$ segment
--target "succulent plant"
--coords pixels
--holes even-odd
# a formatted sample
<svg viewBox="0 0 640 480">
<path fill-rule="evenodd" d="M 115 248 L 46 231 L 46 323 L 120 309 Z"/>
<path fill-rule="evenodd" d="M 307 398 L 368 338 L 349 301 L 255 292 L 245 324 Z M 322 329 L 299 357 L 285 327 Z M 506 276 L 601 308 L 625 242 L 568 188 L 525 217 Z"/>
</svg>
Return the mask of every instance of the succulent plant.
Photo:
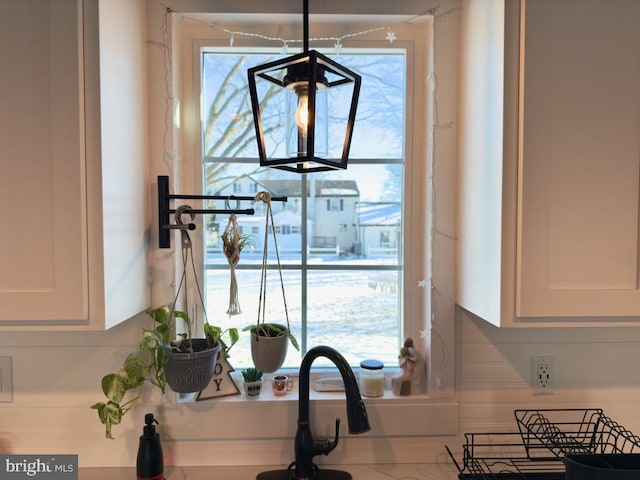
<svg viewBox="0 0 640 480">
<path fill-rule="evenodd" d="M 245 382 L 252 382 L 261 380 L 263 375 L 263 372 L 257 368 L 253 367 L 252 367 L 242 370 L 242 374 Z"/>
</svg>

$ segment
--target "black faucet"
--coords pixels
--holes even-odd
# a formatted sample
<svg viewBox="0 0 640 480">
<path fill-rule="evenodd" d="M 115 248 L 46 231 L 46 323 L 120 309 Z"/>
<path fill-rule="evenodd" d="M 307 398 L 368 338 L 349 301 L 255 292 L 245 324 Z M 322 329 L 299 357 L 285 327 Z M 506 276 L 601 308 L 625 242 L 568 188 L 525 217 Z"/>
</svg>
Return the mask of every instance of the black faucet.
<svg viewBox="0 0 640 480">
<path fill-rule="evenodd" d="M 354 434 L 364 433 L 370 430 L 366 409 L 361 397 L 354 373 L 342 355 L 333 348 L 326 346 L 318 346 L 309 350 L 302 361 L 299 376 L 299 404 L 298 425 L 295 440 L 295 479 L 314 479 L 314 470 L 313 457 L 320 454 L 327 455 L 337 446 L 339 438 L 339 430 L 340 418 L 336 419 L 336 432 L 334 441 L 326 440 L 314 440 L 311 433 L 309 417 L 309 390 L 311 365 L 315 359 L 321 356 L 329 359 L 336 365 L 342 377 L 345 388 L 349 433 Z"/>
</svg>

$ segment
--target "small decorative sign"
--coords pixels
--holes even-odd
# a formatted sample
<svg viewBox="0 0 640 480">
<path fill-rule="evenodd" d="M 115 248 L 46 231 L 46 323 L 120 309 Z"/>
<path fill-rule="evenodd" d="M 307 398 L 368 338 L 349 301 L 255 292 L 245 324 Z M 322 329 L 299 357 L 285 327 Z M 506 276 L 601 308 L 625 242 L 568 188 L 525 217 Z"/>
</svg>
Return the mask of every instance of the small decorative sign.
<svg viewBox="0 0 640 480">
<path fill-rule="evenodd" d="M 78 455 L 0 455 L 0 479 L 25 480 L 37 479 L 58 480 L 78 480 Z"/>
<path fill-rule="evenodd" d="M 231 377 L 231 372 L 235 371 L 229 362 L 227 358 L 223 358 L 223 356 L 219 356 L 216 365 L 213 378 L 207 387 L 198 394 L 197 400 L 211 399 L 225 396 L 236 395 L 241 393 Z"/>
</svg>

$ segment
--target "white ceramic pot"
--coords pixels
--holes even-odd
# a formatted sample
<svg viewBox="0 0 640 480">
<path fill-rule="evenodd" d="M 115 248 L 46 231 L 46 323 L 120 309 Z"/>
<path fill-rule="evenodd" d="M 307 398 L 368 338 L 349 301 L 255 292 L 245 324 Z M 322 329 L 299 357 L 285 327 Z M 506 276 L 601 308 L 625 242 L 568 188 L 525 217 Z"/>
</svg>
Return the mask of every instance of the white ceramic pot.
<svg viewBox="0 0 640 480">
<path fill-rule="evenodd" d="M 259 379 L 258 381 L 248 382 L 243 383 L 245 393 L 247 397 L 256 397 L 260 395 L 263 381 Z"/>
<path fill-rule="evenodd" d="M 286 334 L 274 337 L 260 336 L 256 335 L 255 330 L 251 330 L 251 350 L 253 363 L 257 368 L 266 373 L 272 373 L 278 370 L 284 362 L 286 357 L 289 339 Z M 286 331 L 286 326 L 278 325 L 282 330 Z"/>
</svg>

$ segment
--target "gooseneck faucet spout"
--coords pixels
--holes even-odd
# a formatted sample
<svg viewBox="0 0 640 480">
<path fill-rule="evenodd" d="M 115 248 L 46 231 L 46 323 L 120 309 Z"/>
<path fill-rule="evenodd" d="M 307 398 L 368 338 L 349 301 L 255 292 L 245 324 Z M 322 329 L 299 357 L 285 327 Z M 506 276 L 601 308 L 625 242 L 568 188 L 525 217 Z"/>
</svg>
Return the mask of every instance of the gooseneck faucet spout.
<svg viewBox="0 0 640 480">
<path fill-rule="evenodd" d="M 295 440 L 295 479 L 314 479 L 314 472 L 313 457 L 320 454 L 327 455 L 337 446 L 339 435 L 339 419 L 336 419 L 336 434 L 334 440 L 314 440 L 311 433 L 309 417 L 309 390 L 311 365 L 315 359 L 322 356 L 332 361 L 338 369 L 344 382 L 349 433 L 355 434 L 364 433 L 370 430 L 366 409 L 361 397 L 355 375 L 343 356 L 333 348 L 326 346 L 318 346 L 309 350 L 302 361 L 299 374 L 299 404 L 298 425 Z"/>
</svg>

